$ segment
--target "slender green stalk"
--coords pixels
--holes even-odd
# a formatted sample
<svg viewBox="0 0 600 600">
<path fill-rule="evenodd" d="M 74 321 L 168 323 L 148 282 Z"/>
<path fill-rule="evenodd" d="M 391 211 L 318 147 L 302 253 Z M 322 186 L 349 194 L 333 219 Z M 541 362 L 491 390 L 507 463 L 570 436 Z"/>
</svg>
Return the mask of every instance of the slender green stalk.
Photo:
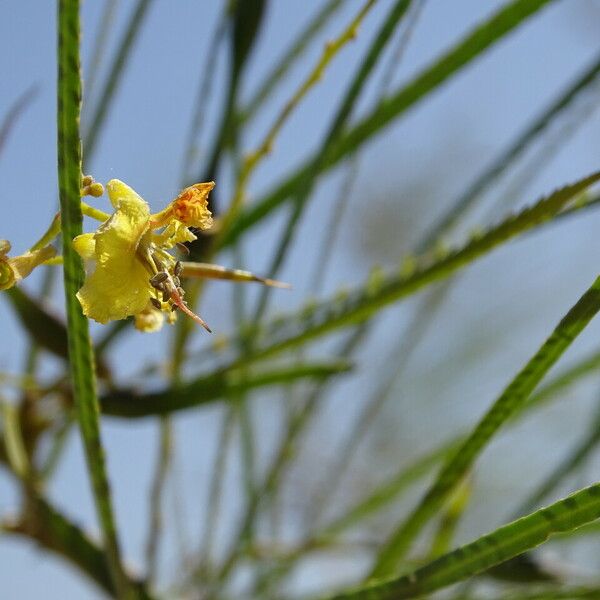
<svg viewBox="0 0 600 600">
<path fill-rule="evenodd" d="M 35 85 L 30 87 L 17 98 L 13 105 L 9 108 L 0 125 L 0 155 L 1 155 L 11 132 L 20 117 L 35 98 L 38 92 L 38 87 Z"/>
<path fill-rule="evenodd" d="M 113 64 L 108 77 L 100 94 L 97 106 L 85 136 L 84 157 L 86 164 L 90 161 L 99 139 L 99 134 L 107 116 L 111 103 L 120 81 L 131 50 L 141 29 L 142 23 L 153 0 L 138 0 L 117 50 Z"/>
<path fill-rule="evenodd" d="M 327 0 L 306 26 L 297 36 L 280 58 L 274 67 L 264 79 L 253 96 L 248 102 L 246 108 L 242 109 L 239 119 L 241 122 L 248 121 L 265 103 L 294 64 L 302 55 L 309 45 L 343 4 L 345 0 Z"/>
<path fill-rule="evenodd" d="M 371 584 L 357 589 L 327 597 L 329 600 L 395 600 L 415 598 L 445 587 L 474 575 L 518 555 L 543 543 L 550 537 L 557 534 L 571 531 L 600 518 L 600 482 L 581 490 L 549 506 L 502 527 L 480 538 L 445 555 L 423 567 L 405 576 Z"/>
<path fill-rule="evenodd" d="M 111 26 L 113 22 L 119 0 L 105 0 L 101 18 L 97 31 L 94 37 L 93 47 L 90 60 L 86 70 L 87 75 L 84 89 L 86 105 L 93 96 L 92 93 L 95 87 L 102 60 L 107 48 Z"/>
<path fill-rule="evenodd" d="M 233 570 L 238 560 L 246 550 L 246 543 L 250 536 L 257 515 L 262 502 L 271 495 L 278 485 L 286 467 L 294 455 L 295 445 L 299 436 L 304 429 L 312 414 L 319 405 L 323 391 L 322 385 L 315 386 L 311 395 L 303 407 L 292 416 L 287 428 L 281 436 L 281 441 L 261 485 L 256 487 L 253 495 L 247 505 L 239 526 L 235 534 L 233 543 L 215 578 L 215 584 L 220 585 L 228 577 Z M 361 338 L 360 329 L 357 329 L 348 341 L 344 343 L 338 355 L 345 356 Z M 323 382 L 329 382 L 326 378 Z"/>
<path fill-rule="evenodd" d="M 8 299 L 16 315 L 24 329 L 28 332 L 36 344 L 60 358 L 67 359 L 68 351 L 67 333 L 64 323 L 43 308 L 20 287 L 16 286 L 2 293 Z"/>
<path fill-rule="evenodd" d="M 331 153 L 339 139 L 367 82 L 384 50 L 388 44 L 411 4 L 412 0 L 396 0 L 386 17 L 382 25 L 375 35 L 363 61 L 357 70 L 349 87 L 331 124 L 319 151 L 315 157 L 310 169 L 310 173 L 318 173 L 328 161 Z M 282 265 L 292 241 L 303 212 L 316 181 L 316 177 L 307 177 L 298 188 L 293 200 L 293 208 L 284 227 L 268 271 L 272 279 Z M 259 323 L 266 309 L 268 300 L 270 296 L 270 290 L 265 288 L 262 292 L 253 320 L 254 323 Z M 367 3 L 363 12 L 370 7 Z M 339 40 L 345 40 L 343 35 Z M 356 23 L 360 22 L 357 17 Z"/>
<path fill-rule="evenodd" d="M 58 7 L 58 174 L 63 235 L 64 281 L 70 370 L 75 406 L 81 434 L 95 503 L 111 573 L 118 595 L 123 598 L 134 597 L 121 566 L 119 544 L 113 512 L 109 486 L 100 434 L 99 417 L 94 364 L 87 319 L 83 316 L 76 294 L 83 282 L 84 274 L 82 261 L 71 245 L 71 240 L 82 232 L 82 216 L 80 202 L 81 168 L 81 147 L 79 133 L 81 89 L 79 49 L 79 0 L 60 0 Z"/>
<path fill-rule="evenodd" d="M 212 562 L 212 553 L 217 525 L 220 514 L 222 490 L 226 469 L 229 444 L 234 429 L 235 413 L 231 407 L 226 407 L 225 413 L 223 414 L 216 455 L 209 486 L 208 501 L 202 542 L 199 554 L 199 564 L 195 570 L 198 576 L 202 580 L 210 570 Z"/>
<path fill-rule="evenodd" d="M 221 235 L 225 235 L 245 201 L 246 189 L 251 176 L 258 166 L 270 153 L 281 130 L 295 110 L 305 97 L 318 83 L 323 77 L 328 67 L 333 60 L 346 45 L 356 37 L 358 29 L 375 4 L 378 0 L 366 0 L 352 21 L 344 27 L 340 34 L 326 44 L 323 51 L 318 60 L 307 76 L 294 92 L 290 99 L 286 102 L 269 129 L 255 149 L 246 155 L 243 161 L 231 204 L 221 224 L 222 231 Z M 404 0 L 405 4 L 411 0 Z"/>
<path fill-rule="evenodd" d="M 309 523 L 317 521 L 326 506 L 339 488 L 341 482 L 366 435 L 384 405 L 390 398 L 398 380 L 408 364 L 423 335 L 429 328 L 431 321 L 428 316 L 445 296 L 437 290 L 429 296 L 419 308 L 413 319 L 390 353 L 390 359 L 382 370 L 382 374 L 376 378 L 379 383 L 374 393 L 365 401 L 343 439 L 340 449 L 335 454 L 330 464 L 326 467 L 324 477 L 312 500 L 306 520 Z"/>
<path fill-rule="evenodd" d="M 501 175 L 507 171 L 524 152 L 560 116 L 573 107 L 583 92 L 589 92 L 591 86 L 597 79 L 600 72 L 600 55 L 598 55 L 587 69 L 536 118 L 530 123 L 498 157 L 477 178 L 464 192 L 450 203 L 448 209 L 434 224 L 420 242 L 417 252 L 422 252 L 435 243 L 439 236 L 445 233 L 455 225 L 460 216 L 464 214 L 492 183 L 498 180 Z"/>
<path fill-rule="evenodd" d="M 180 179 L 182 183 L 196 183 L 191 180 L 189 175 L 195 158 L 198 138 L 204 124 L 209 102 L 213 92 L 213 85 L 216 73 L 216 61 L 221 43 L 227 30 L 228 20 L 227 10 L 226 8 L 213 32 L 208 48 L 206 60 L 201 71 L 201 76 L 194 104 L 194 111 L 187 134 Z"/>
<path fill-rule="evenodd" d="M 489 442 L 511 417 L 525 406 L 527 399 L 549 369 L 553 366 L 600 309 L 600 278 L 598 278 L 560 322 L 551 335 L 508 386 L 473 430 L 469 436 L 441 470 L 436 480 L 418 505 L 410 514 L 393 532 L 379 554 L 371 573 L 371 578 L 381 578 L 393 573 L 413 542 L 424 526 L 437 512 L 480 455 Z"/>
<path fill-rule="evenodd" d="M 160 438 L 156 462 L 156 467 L 149 494 L 150 505 L 149 509 L 150 517 L 150 523 L 145 552 L 147 580 L 151 582 L 157 580 L 158 560 L 159 543 L 163 524 L 162 511 L 163 492 L 167 479 L 171 462 L 172 446 L 172 424 L 170 419 L 162 417 L 160 421 Z"/>
<path fill-rule="evenodd" d="M 238 370 L 224 370 L 199 378 L 187 384 L 182 384 L 174 389 L 170 387 L 158 392 L 142 394 L 130 389 L 116 390 L 105 394 L 101 399 L 102 412 L 107 415 L 129 418 L 137 418 L 168 414 L 204 404 L 252 389 L 284 384 L 301 379 L 323 379 L 346 372 L 352 367 L 349 362 L 341 361 L 302 363 L 263 371 L 243 377 Z"/>
<path fill-rule="evenodd" d="M 410 82 L 391 95 L 385 98 L 365 117 L 342 135 L 318 172 L 311 171 L 315 158 L 311 157 L 266 196 L 241 213 L 220 242 L 224 246 L 232 243 L 249 228 L 257 224 L 294 194 L 300 186 L 336 165 L 339 161 L 357 151 L 368 141 L 395 119 L 399 117 L 426 97 L 463 68 L 553 0 L 514 0 L 504 6 L 488 20 L 475 29 L 430 66 L 425 69 Z"/>
<path fill-rule="evenodd" d="M 255 333 L 256 338 L 269 340 L 263 347 L 257 343 L 251 357 L 243 356 L 236 362 L 237 366 L 252 361 L 273 355 L 350 324 L 363 322 L 379 312 L 384 306 L 419 291 L 431 283 L 445 278 L 508 240 L 549 220 L 562 210 L 587 188 L 600 179 L 600 173 L 596 173 L 557 191 L 516 215 L 508 218 L 482 235 L 468 242 L 461 248 L 449 252 L 442 257 L 426 256 L 421 261 L 409 256 L 409 263 L 401 266 L 396 274 L 372 278 L 367 283 L 351 292 L 335 296 L 292 315 L 286 315 Z"/>
<path fill-rule="evenodd" d="M 14 521 L 6 521 L 0 524 L 0 528 L 3 533 L 20 536 L 34 541 L 46 550 L 53 553 L 73 566 L 97 585 L 103 591 L 113 597 L 117 594 L 105 552 L 76 525 L 70 521 L 45 499 L 30 489 L 25 515 Z M 152 600 L 142 583 L 130 578 L 129 584 L 136 592 L 138 600 Z"/>
</svg>

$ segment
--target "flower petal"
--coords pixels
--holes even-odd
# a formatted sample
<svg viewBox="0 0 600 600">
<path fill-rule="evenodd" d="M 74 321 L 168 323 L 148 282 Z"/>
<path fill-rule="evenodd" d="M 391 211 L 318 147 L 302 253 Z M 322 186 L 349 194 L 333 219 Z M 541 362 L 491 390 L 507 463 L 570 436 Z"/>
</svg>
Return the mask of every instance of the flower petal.
<svg viewBox="0 0 600 600">
<path fill-rule="evenodd" d="M 147 304 L 151 295 L 148 283 L 148 273 L 141 262 L 124 259 L 121 263 L 118 256 L 115 260 L 109 261 L 102 264 L 98 263 L 94 272 L 87 277 L 84 284 L 77 294 L 85 315 L 101 323 L 106 323 L 112 320 L 119 320 L 141 312 Z"/>
<path fill-rule="evenodd" d="M 164 321 L 164 315 L 161 311 L 157 310 L 149 303 L 143 311 L 135 315 L 135 328 L 145 333 L 150 333 L 158 331 L 162 328 Z"/>
<path fill-rule="evenodd" d="M 96 263 L 94 272 L 89 275 L 77 295 L 85 315 L 101 323 L 122 319 L 140 312 L 147 306 L 151 293 L 151 288 L 148 282 L 150 275 L 139 255 L 140 245 L 148 230 L 149 214 L 149 206 L 133 190 L 118 180 L 112 180 L 107 186 L 111 200 L 117 207 L 116 212 L 105 222 L 99 228 L 93 236 L 95 241 L 94 256 Z M 84 257 L 89 256 L 91 249 L 91 240 L 80 235 L 74 243 L 77 250 Z"/>
<path fill-rule="evenodd" d="M 123 210 L 132 210 L 134 206 L 144 207 L 148 209 L 147 203 L 133 189 L 123 182 L 117 179 L 112 179 L 107 183 L 106 188 L 109 198 L 114 208 L 118 210 L 121 204 L 125 203 L 129 208 Z"/>
<path fill-rule="evenodd" d="M 215 186 L 214 182 L 196 183 L 186 188 L 172 201 L 171 205 L 174 217 L 187 226 L 194 227 L 204 230 L 211 228 L 213 224 L 212 214 L 208 208 L 208 197 L 210 192 Z"/>
<path fill-rule="evenodd" d="M 33 270 L 33 269 L 56 255 L 55 247 L 48 245 L 40 249 L 32 252 L 30 251 L 18 256 L 8 259 L 8 262 L 14 273 L 16 281 L 18 281 L 29 275 Z"/>
<path fill-rule="evenodd" d="M 95 259 L 95 251 L 96 243 L 94 234 L 90 233 L 85 233 L 74 238 L 72 244 L 77 253 L 81 256 L 84 261 L 89 261 Z"/>
</svg>

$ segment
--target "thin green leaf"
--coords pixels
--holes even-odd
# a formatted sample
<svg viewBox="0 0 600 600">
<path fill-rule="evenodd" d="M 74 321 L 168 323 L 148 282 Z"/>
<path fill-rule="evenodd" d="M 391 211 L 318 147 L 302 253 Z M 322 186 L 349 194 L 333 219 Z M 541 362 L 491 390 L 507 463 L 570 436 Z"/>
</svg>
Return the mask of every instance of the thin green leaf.
<svg viewBox="0 0 600 600">
<path fill-rule="evenodd" d="M 230 47 L 231 57 L 226 96 L 221 115 L 221 119 L 206 168 L 200 175 L 199 180 L 203 181 L 215 179 L 217 174 L 220 162 L 227 147 L 237 136 L 238 124 L 236 120 L 238 96 L 241 81 L 248 59 L 256 41 L 258 32 L 263 21 L 266 5 L 266 0 L 250 0 L 241 2 L 234 2 L 229 5 L 231 26 Z M 201 257 L 206 240 L 199 238 L 196 242 L 190 245 L 192 256 Z M 209 208 L 216 213 L 217 195 L 213 192 L 209 199 Z"/>
<path fill-rule="evenodd" d="M 22 434 L 20 419 L 16 407 L 7 402 L 0 400 L 0 413 L 2 417 L 2 435 L 8 463 L 13 471 L 19 478 L 23 480 L 27 479 L 30 473 L 30 465 Z"/>
<path fill-rule="evenodd" d="M 323 396 L 323 385 L 329 384 L 331 380 L 324 380 L 314 387 L 313 392 L 302 407 L 292 415 L 281 437 L 281 441 L 261 484 L 255 488 L 254 494 L 247 505 L 239 526 L 235 534 L 228 554 L 222 563 L 215 577 L 215 582 L 218 586 L 227 578 L 234 568 L 238 560 L 247 549 L 246 543 L 250 536 L 257 515 L 262 502 L 276 490 L 294 454 L 298 438 L 318 406 Z M 343 343 L 339 356 L 347 356 L 362 337 L 362 328 L 356 328 L 350 338 Z"/>
<path fill-rule="evenodd" d="M 386 306 L 421 289 L 435 281 L 445 278 L 506 241 L 549 220 L 585 189 L 600 179 L 600 172 L 558 190 L 515 216 L 511 216 L 481 236 L 467 243 L 463 247 L 450 252 L 440 260 L 428 255 L 418 262 L 408 275 L 403 267 L 397 273 L 376 278 L 342 297 L 336 296 L 313 306 L 303 309 L 294 315 L 288 315 L 278 319 L 255 334 L 269 342 L 261 347 L 257 341 L 253 355 L 242 357 L 237 361 L 238 365 L 278 353 L 345 326 L 365 321 Z"/>
<path fill-rule="evenodd" d="M 232 16 L 233 26 L 232 40 L 233 44 L 233 69 L 238 77 L 248 59 L 255 42 L 263 20 L 267 2 L 264 0 L 246 0 L 235 2 Z"/>
<path fill-rule="evenodd" d="M 12 130 L 19 118 L 35 98 L 38 92 L 38 86 L 34 85 L 29 88 L 19 96 L 12 106 L 10 107 L 0 125 L 0 154 L 1 154 L 5 146 L 9 136 Z"/>
<path fill-rule="evenodd" d="M 531 144 L 555 122 L 557 118 L 570 109 L 577 106 L 577 101 L 584 92 L 588 92 L 591 86 L 597 79 L 600 69 L 600 55 L 593 60 L 591 65 L 535 119 L 522 131 L 499 157 L 492 162 L 463 193 L 450 203 L 448 210 L 438 219 L 421 241 L 417 251 L 425 250 L 435 243 L 437 239 L 455 225 L 459 217 L 464 214 L 490 185 L 509 169 Z"/>
<path fill-rule="evenodd" d="M 222 416 L 222 420 L 216 454 L 209 487 L 208 498 L 208 504 L 204 521 L 203 537 L 200 547 L 198 564 L 194 571 L 200 579 L 206 576 L 213 559 L 212 554 L 217 526 L 223 505 L 222 501 L 223 485 L 227 469 L 227 460 L 229 445 L 234 430 L 235 418 L 235 412 L 228 407 L 226 411 Z"/>
<path fill-rule="evenodd" d="M 396 476 L 384 483 L 340 517 L 335 519 L 314 537 L 321 538 L 326 538 L 339 533 L 377 512 L 393 501 L 414 481 L 422 476 L 442 458 L 458 448 L 466 440 L 466 435 L 461 435 L 442 445 L 415 462 L 401 468 Z M 576 383 L 581 379 L 592 374 L 600 368 L 600 351 L 585 358 L 552 379 L 537 392 L 531 396 L 522 409 L 512 416 L 508 425 L 516 424 L 534 410 L 546 405 L 560 393 Z"/>
<path fill-rule="evenodd" d="M 531 553 L 523 553 L 504 562 L 499 564 L 484 572 L 482 576 L 492 578 L 501 581 L 506 581 L 520 583 L 530 583 L 555 581 L 557 583 L 560 579 L 560 570 L 555 576 L 549 568 L 537 561 L 535 556 Z"/>
<path fill-rule="evenodd" d="M 193 184 L 197 181 L 190 179 L 190 174 L 198 149 L 198 140 L 204 128 L 204 124 L 207 114 L 209 103 L 214 91 L 214 83 L 217 72 L 216 65 L 221 45 L 227 32 L 229 21 L 226 6 L 212 34 L 203 66 L 200 71 L 200 79 L 196 94 L 192 118 L 187 131 L 184 155 L 180 178 L 181 187 L 185 187 L 187 183 Z"/>
<path fill-rule="evenodd" d="M 418 505 L 405 520 L 392 534 L 378 556 L 371 574 L 374 578 L 384 577 L 394 571 L 416 537 L 430 518 L 434 516 L 451 492 L 467 473 L 488 443 L 506 422 L 526 404 L 527 399 L 549 369 L 553 366 L 600 309 L 600 278 L 598 278 L 563 318 L 549 337 L 525 366 L 515 377 L 440 472 L 436 480 Z"/>
<path fill-rule="evenodd" d="M 423 477 L 448 454 L 457 448 L 458 442 L 454 440 L 449 443 L 444 444 L 400 469 L 398 473 L 378 487 L 365 498 L 350 508 L 342 515 L 336 518 L 315 535 L 315 539 L 326 539 L 338 535 L 345 530 L 358 524 L 366 518 L 376 513 L 398 499 L 411 485 Z"/>
<path fill-rule="evenodd" d="M 150 524 L 148 530 L 148 535 L 145 547 L 146 570 L 148 582 L 156 581 L 158 570 L 158 554 L 160 538 L 163 526 L 162 509 L 163 493 L 169 472 L 169 468 L 172 462 L 173 449 L 172 430 L 171 420 L 163 417 L 160 421 L 160 439 L 157 452 L 156 467 L 152 481 L 149 501 Z"/>
<path fill-rule="evenodd" d="M 100 94 L 98 102 L 89 127 L 86 132 L 83 155 L 87 167 L 96 148 L 100 134 L 116 92 L 133 46 L 141 30 L 142 24 L 152 0 L 138 0 L 118 47 L 115 56 L 105 83 Z"/>
<path fill-rule="evenodd" d="M 289 198 L 298 187 L 336 164 L 341 160 L 356 151 L 389 123 L 415 105 L 455 74 L 552 0 L 514 0 L 465 37 L 455 46 L 408 84 L 395 93 L 381 101 L 372 112 L 342 136 L 317 173 L 310 171 L 315 157 L 310 158 L 290 176 L 265 197 L 241 213 L 222 241 L 222 245 L 229 245 L 249 228 L 255 225 Z"/>
<path fill-rule="evenodd" d="M 93 355 L 89 335 L 88 322 L 81 310 L 76 294 L 84 279 L 84 271 L 81 259 L 71 244 L 72 239 L 82 233 L 82 215 L 80 201 L 81 169 L 81 147 L 79 133 L 81 90 L 79 46 L 80 29 L 79 0 L 60 0 L 58 6 L 58 81 L 57 85 L 58 177 L 63 237 L 64 281 L 70 371 L 74 400 L 98 517 L 103 536 L 108 561 L 115 586 L 122 598 L 134 596 L 121 564 L 119 545 L 113 512 L 100 435 L 99 418 Z"/>
<path fill-rule="evenodd" d="M 248 102 L 246 108 L 241 110 L 240 121 L 247 121 L 254 115 L 276 88 L 279 83 L 285 76 L 296 61 L 301 57 L 305 50 L 312 41 L 325 26 L 329 20 L 343 4 L 345 0 L 327 0 L 316 14 L 294 40 L 259 86 L 252 98 Z"/>
<path fill-rule="evenodd" d="M 92 48 L 90 62 L 85 70 L 87 74 L 84 91 L 85 97 L 85 105 L 93 97 L 93 93 L 102 61 L 106 51 L 117 7 L 118 0 L 105 0 L 99 24 L 95 33 Z"/>
<path fill-rule="evenodd" d="M 568 532 L 600 518 L 600 484 L 594 484 L 534 513 L 501 527 L 471 543 L 461 547 L 445 555 L 423 567 L 405 576 L 376 583 L 328 597 L 328 600 L 398 600 L 404 598 L 414 598 L 448 586 L 477 574 L 543 543 L 550 537 L 559 533 Z"/>
<path fill-rule="evenodd" d="M 577 382 L 583 378 L 595 374 L 600 368 L 600 350 L 584 357 L 558 375 L 539 390 L 532 398 L 526 407 L 527 408 L 531 405 L 543 405 L 550 399 Z"/>
<path fill-rule="evenodd" d="M 467 508 L 472 494 L 472 483 L 467 476 L 457 487 L 451 495 L 441 515 L 431 542 L 431 548 L 428 555 L 429 560 L 434 559 L 448 552 L 453 546 L 453 541 L 456 531 L 461 519 Z"/>
<path fill-rule="evenodd" d="M 327 163 L 329 155 L 339 139 L 341 133 L 352 113 L 353 109 L 378 61 L 410 6 L 412 0 L 396 0 L 385 18 L 381 27 L 376 33 L 363 61 L 359 67 L 350 85 L 332 122 L 319 151 L 315 157 L 310 169 L 311 173 L 317 173 L 322 169 L 322 165 Z M 307 177 L 294 194 L 293 209 L 288 218 L 268 271 L 270 278 L 275 278 L 286 256 L 314 185 L 316 179 Z M 252 321 L 257 324 L 262 320 L 271 292 L 268 288 L 264 288 L 260 297 L 256 311 Z"/>
<path fill-rule="evenodd" d="M 318 379 L 325 378 L 348 371 L 352 365 L 344 360 L 334 362 L 302 363 L 274 369 L 269 371 L 241 376 L 233 370 L 225 370 L 199 378 L 190 383 L 155 393 L 141 394 L 133 390 L 119 390 L 108 393 L 101 398 L 102 414 L 127 418 L 137 418 L 168 414 L 214 401 L 244 391 L 275 385 L 279 385 L 302 379 Z"/>
</svg>

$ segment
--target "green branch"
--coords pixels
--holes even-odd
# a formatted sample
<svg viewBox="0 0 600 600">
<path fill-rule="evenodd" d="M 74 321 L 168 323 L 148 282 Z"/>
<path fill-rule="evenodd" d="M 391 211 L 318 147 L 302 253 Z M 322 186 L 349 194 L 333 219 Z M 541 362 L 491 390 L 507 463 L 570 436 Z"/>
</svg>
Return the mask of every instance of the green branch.
<svg viewBox="0 0 600 600">
<path fill-rule="evenodd" d="M 123 572 L 101 440 L 93 354 L 89 334 L 87 319 L 83 316 L 76 294 L 83 282 L 84 274 L 82 261 L 73 248 L 70 241 L 82 232 L 82 217 L 80 201 L 81 169 L 81 147 L 79 129 L 81 90 L 79 45 L 80 29 L 78 0 L 60 0 L 58 6 L 58 96 L 57 100 L 58 160 L 58 177 L 63 235 L 64 281 L 70 371 L 75 405 L 97 512 L 104 542 L 107 560 L 118 596 L 122 598 L 135 597 Z"/>
</svg>

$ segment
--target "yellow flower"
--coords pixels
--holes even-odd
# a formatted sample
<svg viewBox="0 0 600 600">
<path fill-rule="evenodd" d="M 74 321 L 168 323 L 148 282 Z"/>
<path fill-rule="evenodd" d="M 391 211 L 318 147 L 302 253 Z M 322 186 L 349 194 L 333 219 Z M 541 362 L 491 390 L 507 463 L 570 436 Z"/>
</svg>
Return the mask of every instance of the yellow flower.
<svg viewBox="0 0 600 600">
<path fill-rule="evenodd" d="M 210 331 L 205 322 L 188 308 L 184 301 L 179 279 L 181 266 L 169 252 L 176 244 L 196 239 L 184 221 L 178 219 L 173 201 L 164 211 L 155 215 L 151 214 L 147 203 L 132 189 L 121 181 L 114 179 L 107 183 L 107 192 L 115 211 L 94 233 L 80 235 L 73 240 L 74 248 L 85 260 L 87 275 L 84 284 L 77 295 L 85 315 L 101 323 L 134 316 L 143 331 L 156 330 L 163 323 L 158 314 L 162 311 L 170 314 L 177 307 Z M 210 222 L 210 212 L 205 208 L 204 223 Z"/>
<path fill-rule="evenodd" d="M 19 281 L 29 275 L 35 267 L 54 257 L 56 253 L 54 248 L 49 245 L 45 246 L 40 249 L 29 251 L 21 255 L 10 258 L 7 255 L 11 248 L 11 244 L 6 240 L 0 240 L 0 290 L 4 290 L 13 286 Z"/>
</svg>

